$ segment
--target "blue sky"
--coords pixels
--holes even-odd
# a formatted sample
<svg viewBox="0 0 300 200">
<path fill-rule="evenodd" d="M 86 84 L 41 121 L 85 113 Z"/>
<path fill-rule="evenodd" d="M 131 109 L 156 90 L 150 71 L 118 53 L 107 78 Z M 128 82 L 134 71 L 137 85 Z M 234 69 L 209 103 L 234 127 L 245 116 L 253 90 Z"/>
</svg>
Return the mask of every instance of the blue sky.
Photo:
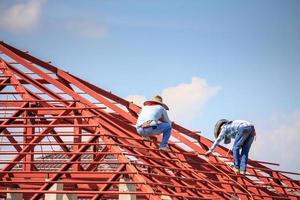
<svg viewBox="0 0 300 200">
<path fill-rule="evenodd" d="M 251 151 L 251 158 L 281 163 L 283 169 L 300 172 L 299 150 L 300 106 L 300 34 L 300 1 L 295 0 L 235 1 L 211 0 L 187 1 L 75 1 L 44 0 L 8 1 L 0 0 L 0 39 L 18 48 L 25 50 L 38 57 L 51 61 L 57 66 L 116 94 L 122 97 L 140 101 L 160 93 L 171 106 L 170 115 L 176 121 L 193 130 L 201 130 L 204 135 L 212 139 L 212 132 L 215 121 L 220 118 L 237 119 L 245 119 L 253 122 L 257 126 L 258 137 Z"/>
</svg>

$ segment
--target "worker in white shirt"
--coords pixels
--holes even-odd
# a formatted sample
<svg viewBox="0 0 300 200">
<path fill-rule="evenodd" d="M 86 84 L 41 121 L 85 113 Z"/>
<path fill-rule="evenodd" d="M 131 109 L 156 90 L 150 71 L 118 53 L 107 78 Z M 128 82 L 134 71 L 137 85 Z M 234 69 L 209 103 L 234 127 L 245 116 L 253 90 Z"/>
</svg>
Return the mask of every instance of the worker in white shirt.
<svg viewBox="0 0 300 200">
<path fill-rule="evenodd" d="M 159 149 L 161 150 L 168 151 L 170 150 L 167 144 L 169 139 L 171 135 L 172 124 L 168 117 L 167 110 L 169 110 L 168 106 L 167 105 L 163 103 L 162 97 L 157 95 L 152 98 L 152 100 L 145 101 L 141 111 L 137 120 L 136 127 L 138 133 L 144 137 L 147 137 L 155 135 L 163 134 L 162 142 L 161 143 Z"/>
</svg>

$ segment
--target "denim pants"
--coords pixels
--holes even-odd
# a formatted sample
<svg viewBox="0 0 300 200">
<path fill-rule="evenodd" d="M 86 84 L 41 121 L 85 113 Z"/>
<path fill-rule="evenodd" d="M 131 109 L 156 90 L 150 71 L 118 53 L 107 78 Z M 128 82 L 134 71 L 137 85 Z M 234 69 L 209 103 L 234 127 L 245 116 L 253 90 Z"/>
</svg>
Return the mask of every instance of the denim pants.
<svg viewBox="0 0 300 200">
<path fill-rule="evenodd" d="M 162 141 L 159 148 L 166 147 L 169 139 L 171 135 L 171 130 L 172 128 L 170 124 L 165 122 L 162 123 L 160 123 L 153 127 L 153 126 L 145 128 L 139 127 L 137 127 L 137 131 L 140 135 L 145 136 L 149 136 L 158 135 L 162 133 L 163 133 L 163 136 Z"/>
<path fill-rule="evenodd" d="M 248 155 L 249 151 L 254 139 L 255 135 L 255 130 L 253 126 L 247 126 L 249 127 L 245 127 L 239 128 L 237 135 L 235 137 L 234 146 L 233 144 L 233 149 L 234 167 L 238 169 L 240 169 L 240 171 L 246 171 L 246 168 L 248 159 Z M 241 150 L 241 155 L 240 152 L 240 148 Z"/>
</svg>

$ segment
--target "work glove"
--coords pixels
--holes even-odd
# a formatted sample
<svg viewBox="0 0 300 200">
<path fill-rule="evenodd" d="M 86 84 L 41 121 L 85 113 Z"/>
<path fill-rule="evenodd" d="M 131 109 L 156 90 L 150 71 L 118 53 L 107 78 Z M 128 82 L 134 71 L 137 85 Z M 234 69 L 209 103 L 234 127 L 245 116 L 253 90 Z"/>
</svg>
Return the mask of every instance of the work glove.
<svg viewBox="0 0 300 200">
<path fill-rule="evenodd" d="M 150 127 L 150 125 L 152 121 L 153 120 L 149 120 L 145 122 L 141 125 L 142 128 L 146 128 Z"/>
<path fill-rule="evenodd" d="M 207 151 L 207 153 L 206 151 L 204 155 L 207 157 L 211 155 L 213 153 L 211 151 Z"/>
</svg>

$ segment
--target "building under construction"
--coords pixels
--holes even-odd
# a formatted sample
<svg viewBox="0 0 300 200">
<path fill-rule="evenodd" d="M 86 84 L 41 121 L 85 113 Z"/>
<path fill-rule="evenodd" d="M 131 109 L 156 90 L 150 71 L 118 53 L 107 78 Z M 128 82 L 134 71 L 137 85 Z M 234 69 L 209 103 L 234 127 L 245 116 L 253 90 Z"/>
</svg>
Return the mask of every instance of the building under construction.
<svg viewBox="0 0 300 200">
<path fill-rule="evenodd" d="M 19 50 L 1 41 L 0 46 L 0 171 L 0 199 L 26 200 L 79 199 L 147 199 L 151 200 L 196 199 L 300 199 L 300 181 L 292 179 L 289 175 L 296 177 L 299 173 L 274 170 L 270 167 L 277 164 L 260 161 L 249 160 L 246 176 L 235 174 L 230 167 L 233 159 L 232 152 L 222 146 L 218 146 L 215 151 L 216 156 L 205 157 L 204 154 L 212 144 L 212 141 L 186 128 L 174 123 L 171 138 L 169 142 L 170 152 L 159 151 L 160 135 L 154 140 L 145 140 L 137 134 L 134 126 L 140 109 L 137 105 L 77 77 L 31 55 L 27 52 Z"/>
</svg>

